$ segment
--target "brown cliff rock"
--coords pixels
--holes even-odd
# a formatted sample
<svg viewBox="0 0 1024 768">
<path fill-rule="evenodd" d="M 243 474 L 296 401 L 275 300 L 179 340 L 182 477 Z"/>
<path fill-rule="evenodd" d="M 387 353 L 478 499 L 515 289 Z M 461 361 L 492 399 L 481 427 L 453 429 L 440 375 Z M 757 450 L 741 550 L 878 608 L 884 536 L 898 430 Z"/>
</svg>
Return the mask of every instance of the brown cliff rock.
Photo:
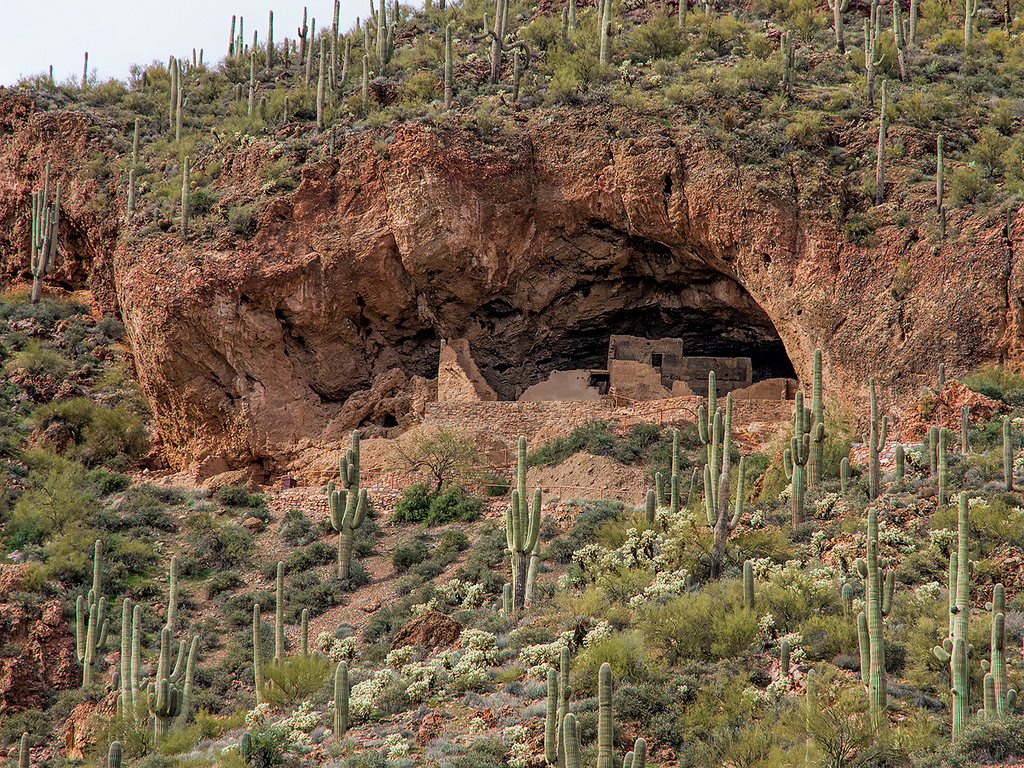
<svg viewBox="0 0 1024 768">
<path fill-rule="evenodd" d="M 0 719 L 7 712 L 25 709 L 41 709 L 51 691 L 72 689 L 81 683 L 81 669 L 75 657 L 73 631 L 64 620 L 60 600 L 54 600 L 32 605 L 10 600 L 9 594 L 15 589 L 24 570 L 22 566 L 0 566 L 0 635 L 6 643 L 13 644 L 18 650 L 16 655 L 0 659 Z"/>
<path fill-rule="evenodd" d="M 683 338 L 688 354 L 726 355 L 750 350 L 761 376 L 809 375 L 813 349 L 823 348 L 826 395 L 864 404 L 868 377 L 878 378 L 883 408 L 931 383 L 940 360 L 951 378 L 983 361 L 1021 363 L 1022 268 L 1014 253 L 1024 245 L 1024 216 L 993 224 L 951 210 L 961 241 L 929 242 L 931 180 L 895 181 L 885 204 L 871 210 L 881 222 L 898 209 L 911 217 L 907 226 L 880 225 L 869 248 L 845 242 L 835 220 L 860 203 L 844 181 L 830 177 L 828 161 L 805 155 L 747 167 L 706 144 L 695 126 L 649 120 L 618 111 L 542 110 L 519 113 L 485 138 L 453 119 L 401 126 L 383 151 L 374 132 L 340 134 L 333 159 L 319 146 L 309 151 L 297 190 L 264 190 L 261 171 L 287 151 L 292 132 L 243 143 L 227 139 L 204 161 L 221 163 L 214 187 L 221 200 L 188 243 L 141 221 L 120 233 L 117 213 L 125 195 L 114 178 L 100 182 L 83 159 L 124 146 L 128 125 L 88 124 L 87 112 L 40 112 L 25 95 L 0 96 L 0 212 L 16 225 L 0 234 L 3 274 L 18 275 L 27 250 L 29 198 L 45 157 L 54 157 L 69 190 L 58 282 L 90 285 L 104 309 L 120 308 L 142 386 L 154 407 L 169 463 L 179 469 L 221 452 L 237 464 L 281 465 L 302 450 L 343 440 L 352 421 L 378 412 L 371 396 L 350 400 L 398 367 L 407 376 L 433 377 L 442 338 L 466 338 L 481 374 L 500 397 L 508 398 L 557 371 L 601 365 L 610 332 Z M 258 230 L 249 240 L 220 225 L 230 206 L 259 201 Z M 836 143 L 849 154 L 869 152 L 875 138 L 869 125 L 839 124 Z M 931 137 L 904 126 L 894 128 L 910 163 L 929 154 Z M 390 416 L 412 423 L 415 397 L 410 411 Z M 115 203 L 96 211 L 100 192 Z"/>
<path fill-rule="evenodd" d="M 457 622 L 444 614 L 432 610 L 424 613 L 412 620 L 399 630 L 391 644 L 392 650 L 406 646 L 417 646 L 428 649 L 442 648 L 452 646 L 460 635 L 463 628 Z"/>
</svg>

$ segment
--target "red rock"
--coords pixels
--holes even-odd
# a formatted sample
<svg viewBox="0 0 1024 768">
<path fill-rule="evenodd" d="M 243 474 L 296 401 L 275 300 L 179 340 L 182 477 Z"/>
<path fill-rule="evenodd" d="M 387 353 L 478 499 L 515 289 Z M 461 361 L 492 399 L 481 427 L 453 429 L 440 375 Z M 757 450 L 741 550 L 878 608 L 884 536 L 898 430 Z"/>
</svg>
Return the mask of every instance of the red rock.
<svg viewBox="0 0 1024 768">
<path fill-rule="evenodd" d="M 437 611 L 427 611 L 405 625 L 396 635 L 391 645 L 392 650 L 406 646 L 417 646 L 430 649 L 449 647 L 457 641 L 463 628 L 453 619 Z"/>
</svg>

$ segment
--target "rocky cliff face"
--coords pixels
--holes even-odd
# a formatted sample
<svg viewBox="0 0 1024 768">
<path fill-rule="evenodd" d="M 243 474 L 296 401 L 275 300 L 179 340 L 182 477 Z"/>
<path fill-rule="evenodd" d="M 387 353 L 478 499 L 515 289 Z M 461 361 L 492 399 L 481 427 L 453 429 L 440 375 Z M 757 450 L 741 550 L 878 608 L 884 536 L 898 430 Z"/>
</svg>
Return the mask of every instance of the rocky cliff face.
<svg viewBox="0 0 1024 768">
<path fill-rule="evenodd" d="M 294 191 L 267 192 L 266 169 L 309 149 L 287 131 L 264 141 L 225 144 L 198 162 L 199 172 L 216 161 L 219 203 L 187 244 L 141 216 L 130 229 L 118 224 L 124 201 L 123 182 L 86 180 L 80 156 L 114 156 L 125 136 L 65 112 L 38 113 L 20 97 L 0 97 L 0 202 L 4 275 L 18 274 L 27 256 L 29 193 L 44 159 L 58 152 L 74 190 L 63 213 L 70 227 L 58 280 L 89 284 L 104 307 L 119 310 L 127 327 L 140 379 L 152 401 L 171 463 L 182 467 L 217 452 L 242 462 L 277 464 L 301 449 L 340 437 L 357 419 L 382 425 L 400 414 L 347 407 L 345 401 L 398 367 L 408 376 L 433 376 L 442 338 L 468 338 L 481 373 L 500 396 L 510 398 L 554 370 L 601 365 L 610 333 L 682 336 L 689 354 L 751 354 L 760 374 L 809 373 L 813 348 L 823 348 L 826 388 L 846 399 L 862 399 L 869 375 L 879 377 L 883 391 L 912 391 L 933 381 L 940 360 L 952 375 L 983 361 L 1021 362 L 1021 269 L 1013 255 L 1024 243 L 1024 225 L 960 221 L 961 239 L 938 246 L 926 236 L 929 178 L 891 190 L 881 219 L 902 205 L 911 223 L 880 228 L 871 248 L 845 243 L 836 223 L 852 203 L 843 181 L 805 157 L 761 167 L 739 166 L 726 151 L 709 149 L 688 129 L 618 114 L 543 113 L 518 118 L 485 138 L 459 123 L 405 125 L 386 137 L 354 133 L 339 139 L 334 158 L 322 146 L 308 152 Z M 247 240 L 215 224 L 233 204 L 260 199 L 257 233 Z M 870 152 L 870 133 L 852 129 L 842 142 L 849 153 Z M 925 158 L 927 136 L 901 135 L 909 159 Z M 52 125 L 84 146 L 68 156 Z M 415 397 L 403 396 L 393 410 L 411 407 Z"/>
</svg>

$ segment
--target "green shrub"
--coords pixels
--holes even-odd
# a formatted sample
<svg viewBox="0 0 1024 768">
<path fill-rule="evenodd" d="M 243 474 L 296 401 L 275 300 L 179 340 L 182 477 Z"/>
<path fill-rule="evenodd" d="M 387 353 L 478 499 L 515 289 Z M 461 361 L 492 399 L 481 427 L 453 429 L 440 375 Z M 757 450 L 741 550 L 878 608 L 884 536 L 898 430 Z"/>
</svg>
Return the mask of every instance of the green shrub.
<svg viewBox="0 0 1024 768">
<path fill-rule="evenodd" d="M 458 530 L 449 530 L 443 534 L 438 543 L 438 553 L 442 554 L 462 552 L 469 548 L 469 538 L 465 532 Z"/>
<path fill-rule="evenodd" d="M 1024 388 L 1024 374 L 1009 369 L 1001 365 L 983 365 L 962 379 L 963 384 L 973 390 L 993 399 L 1002 400 L 1007 392 Z"/>
<path fill-rule="evenodd" d="M 403 573 L 414 565 L 421 563 L 429 557 L 429 550 L 425 543 L 417 539 L 398 547 L 394 552 L 392 558 L 392 563 L 397 573 Z"/>
<path fill-rule="evenodd" d="M 284 541 L 293 546 L 300 546 L 308 544 L 316 538 L 315 526 L 299 509 L 289 509 L 285 513 L 281 521 L 279 532 Z"/>
<path fill-rule="evenodd" d="M 313 655 L 306 657 L 298 655 L 286 658 L 281 664 L 266 664 L 264 672 L 266 679 L 272 683 L 264 687 L 265 699 L 272 704 L 287 705 L 301 701 L 320 692 L 333 672 L 334 666 L 328 657 Z"/>
<path fill-rule="evenodd" d="M 703 589 L 649 608 L 642 611 L 636 626 L 651 646 L 664 652 L 670 664 L 684 658 L 724 658 L 734 656 L 749 645 L 757 633 L 757 615 L 743 609 L 739 586 L 734 583 L 727 585 L 718 583 L 706 585 Z"/>
<path fill-rule="evenodd" d="M 237 234 L 246 238 L 252 237 L 256 233 L 258 222 L 257 211 L 254 203 L 250 205 L 233 207 L 229 210 L 228 217 L 228 223 L 230 228 Z"/>
<path fill-rule="evenodd" d="M 399 522 L 421 522 L 431 526 L 457 521 L 470 521 L 476 519 L 482 506 L 482 499 L 467 493 L 460 485 L 453 483 L 441 492 L 434 491 L 428 483 L 420 483 L 408 486 L 395 504 L 394 519 Z"/>
<path fill-rule="evenodd" d="M 213 495 L 216 500 L 225 506 L 236 507 L 246 507 L 250 506 L 250 494 L 248 490 L 245 486 L 239 486 L 225 485 L 217 488 Z"/>
<path fill-rule="evenodd" d="M 88 480 L 97 490 L 100 496 L 106 496 L 124 490 L 130 486 L 131 482 L 131 478 L 129 475 L 117 472 L 113 472 L 101 467 L 93 470 L 88 474 Z"/>
</svg>

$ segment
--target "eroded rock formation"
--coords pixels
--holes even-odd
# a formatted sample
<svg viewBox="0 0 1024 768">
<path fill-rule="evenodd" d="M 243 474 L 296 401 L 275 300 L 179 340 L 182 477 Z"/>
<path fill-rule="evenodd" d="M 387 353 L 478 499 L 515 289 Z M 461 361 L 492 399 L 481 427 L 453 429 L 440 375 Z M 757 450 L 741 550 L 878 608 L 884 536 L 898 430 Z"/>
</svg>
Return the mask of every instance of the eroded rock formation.
<svg viewBox="0 0 1024 768">
<path fill-rule="evenodd" d="M 779 166 L 742 168 L 723 152 L 706 148 L 689 128 L 629 116 L 559 111 L 516 117 L 501 136 L 484 139 L 455 121 L 401 126 L 383 150 L 368 133 L 340 136 L 334 158 L 323 158 L 324 147 L 309 151 L 297 190 L 260 197 L 261 169 L 291 152 L 288 136 L 224 147 L 197 163 L 197 174 L 216 159 L 218 204 L 186 245 L 142 215 L 128 231 L 118 221 L 124 202 L 123 181 L 87 179 L 88 167 L 65 150 L 66 141 L 83 157 L 124 151 L 128 126 L 90 124 L 82 114 L 34 112 L 21 96 L 0 97 L 0 211 L 14 226 L 0 233 L 5 275 L 16 275 L 27 251 L 29 195 L 44 158 L 58 155 L 69 189 L 58 281 L 89 285 L 103 307 L 121 311 L 141 382 L 153 404 L 170 462 L 182 468 L 218 452 L 242 462 L 275 463 L 342 430 L 328 428 L 353 405 L 351 398 L 397 367 L 407 376 L 433 377 L 442 338 L 467 338 L 487 384 L 505 399 L 546 378 L 549 371 L 592 367 L 603 362 L 610 333 L 681 337 L 692 354 L 751 355 L 757 379 L 793 370 L 806 379 L 814 347 L 823 347 L 825 384 L 830 394 L 860 400 L 869 376 L 879 377 L 882 391 L 912 391 L 933 380 L 940 360 L 951 376 L 982 361 L 1021 361 L 1021 269 L 1013 255 L 1024 243 L 1024 225 L 958 222 L 973 242 L 935 244 L 927 238 L 927 194 L 890 196 L 921 226 L 881 227 L 871 248 L 845 243 L 835 221 L 852 205 L 844 183 L 804 158 L 779 175 Z M 218 225 L 230 206 L 260 199 L 257 234 L 247 240 Z M 908 132 L 900 136 L 910 159 L 930 153 L 926 139 Z M 848 152 L 870 151 L 870 130 L 843 137 Z M 362 403 L 360 420 L 375 418 Z M 112 207 L 96 207 L 101 193 Z"/>
</svg>

